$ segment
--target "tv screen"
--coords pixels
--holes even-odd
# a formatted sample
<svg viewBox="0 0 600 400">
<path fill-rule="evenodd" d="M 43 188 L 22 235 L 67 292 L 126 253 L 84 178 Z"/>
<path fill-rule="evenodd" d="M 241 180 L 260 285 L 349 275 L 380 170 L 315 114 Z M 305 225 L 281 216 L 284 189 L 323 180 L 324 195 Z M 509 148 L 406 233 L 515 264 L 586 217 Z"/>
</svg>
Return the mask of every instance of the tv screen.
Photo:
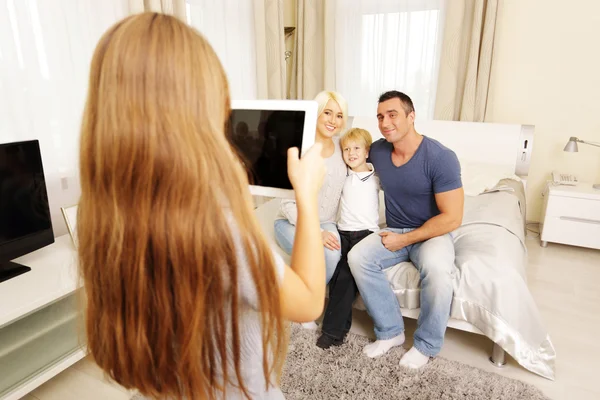
<svg viewBox="0 0 600 400">
<path fill-rule="evenodd" d="M 40 151 L 39 142 L 35 140 L 15 143 L 0 144 L 0 274 L 7 269 L 7 264 L 10 260 L 38 249 L 54 241 L 45 180 Z"/>
</svg>

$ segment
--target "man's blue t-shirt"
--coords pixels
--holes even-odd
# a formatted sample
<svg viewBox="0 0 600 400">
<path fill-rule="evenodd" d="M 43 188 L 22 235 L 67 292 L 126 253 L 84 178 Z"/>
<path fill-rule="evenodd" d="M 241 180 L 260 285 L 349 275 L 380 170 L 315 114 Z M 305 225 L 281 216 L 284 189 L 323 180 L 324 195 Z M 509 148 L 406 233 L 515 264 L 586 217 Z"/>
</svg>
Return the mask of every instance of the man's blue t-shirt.
<svg viewBox="0 0 600 400">
<path fill-rule="evenodd" d="M 406 164 L 396 167 L 392 161 L 393 145 L 384 139 L 380 139 L 372 144 L 369 155 L 370 161 L 379 177 L 385 195 L 386 217 L 387 226 L 391 228 L 419 228 L 428 220 L 440 213 L 433 195 L 462 187 L 460 164 L 455 153 L 437 141 L 423 135 L 423 140 L 414 155 Z"/>
</svg>

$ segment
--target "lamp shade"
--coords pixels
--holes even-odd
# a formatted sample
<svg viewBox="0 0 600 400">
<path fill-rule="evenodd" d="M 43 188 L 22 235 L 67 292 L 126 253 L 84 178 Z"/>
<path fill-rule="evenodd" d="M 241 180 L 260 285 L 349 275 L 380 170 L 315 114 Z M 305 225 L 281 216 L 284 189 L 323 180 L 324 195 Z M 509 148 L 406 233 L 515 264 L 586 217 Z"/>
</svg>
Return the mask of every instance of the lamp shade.
<svg viewBox="0 0 600 400">
<path fill-rule="evenodd" d="M 568 152 L 578 152 L 578 145 L 575 139 L 574 141 L 572 137 L 565 146 L 563 151 Z"/>
</svg>

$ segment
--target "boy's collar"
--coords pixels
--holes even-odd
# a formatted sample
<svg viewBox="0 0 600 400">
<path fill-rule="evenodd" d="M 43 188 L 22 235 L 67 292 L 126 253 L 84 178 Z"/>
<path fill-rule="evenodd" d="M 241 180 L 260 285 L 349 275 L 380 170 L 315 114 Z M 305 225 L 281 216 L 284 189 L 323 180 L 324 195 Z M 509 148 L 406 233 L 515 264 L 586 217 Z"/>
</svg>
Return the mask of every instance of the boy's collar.
<svg viewBox="0 0 600 400">
<path fill-rule="evenodd" d="M 370 163 L 366 163 L 366 164 L 369 169 L 368 171 L 358 172 L 353 171 L 351 168 L 347 166 L 347 176 L 354 175 L 356 175 L 362 178 L 368 177 L 374 173 L 374 168 L 372 164 Z"/>
</svg>

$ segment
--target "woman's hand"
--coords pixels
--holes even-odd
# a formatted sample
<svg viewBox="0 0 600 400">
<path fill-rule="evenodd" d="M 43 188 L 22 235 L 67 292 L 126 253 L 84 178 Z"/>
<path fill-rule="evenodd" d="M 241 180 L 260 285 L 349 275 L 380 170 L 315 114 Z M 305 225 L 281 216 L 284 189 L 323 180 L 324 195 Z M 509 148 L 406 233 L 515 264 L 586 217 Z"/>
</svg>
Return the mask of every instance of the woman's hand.
<svg viewBox="0 0 600 400">
<path fill-rule="evenodd" d="M 322 239 L 324 247 L 330 250 L 340 250 L 340 245 L 336 235 L 333 233 L 329 231 L 322 231 Z"/>
<path fill-rule="evenodd" d="M 300 158 L 298 148 L 292 148 L 288 149 L 288 175 L 295 192 L 297 203 L 308 202 L 316 202 L 317 196 L 323 182 L 326 170 L 324 160 L 321 155 L 322 143 L 316 143 Z"/>
</svg>

